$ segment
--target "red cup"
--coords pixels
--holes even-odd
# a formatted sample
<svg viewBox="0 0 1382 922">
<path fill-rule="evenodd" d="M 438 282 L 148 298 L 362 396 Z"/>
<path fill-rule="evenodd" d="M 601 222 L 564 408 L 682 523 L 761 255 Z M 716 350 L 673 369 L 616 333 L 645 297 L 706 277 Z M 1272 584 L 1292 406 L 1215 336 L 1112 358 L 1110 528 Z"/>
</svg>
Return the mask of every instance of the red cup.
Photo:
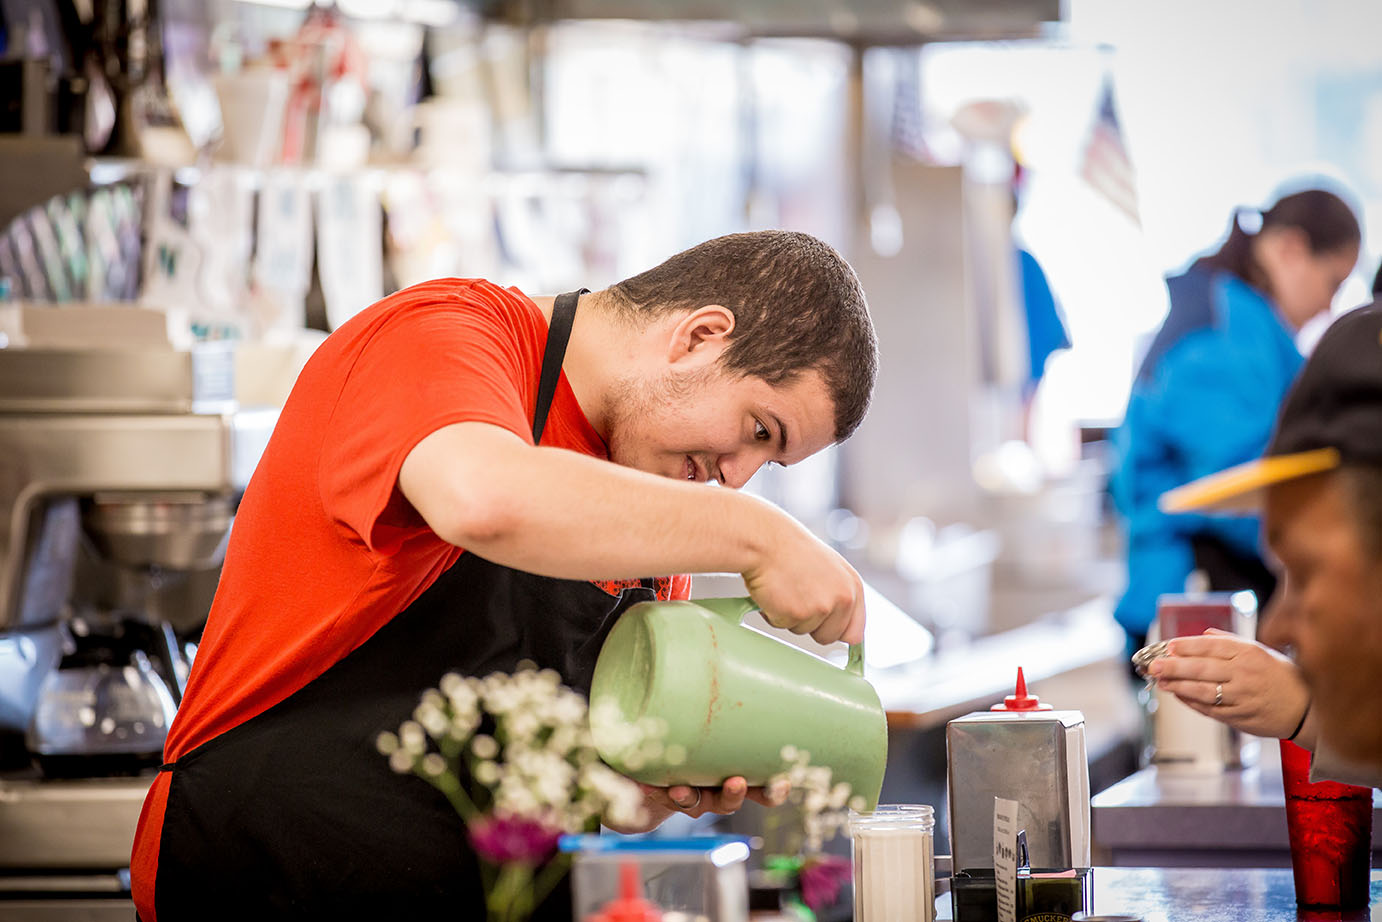
<svg viewBox="0 0 1382 922">
<path fill-rule="evenodd" d="M 1310 752 L 1286 740 L 1281 740 L 1280 745 L 1288 831 L 1297 904 L 1302 907 L 1321 909 L 1350 909 L 1368 906 L 1373 812 L 1371 788 L 1328 781 L 1309 782 Z"/>
</svg>

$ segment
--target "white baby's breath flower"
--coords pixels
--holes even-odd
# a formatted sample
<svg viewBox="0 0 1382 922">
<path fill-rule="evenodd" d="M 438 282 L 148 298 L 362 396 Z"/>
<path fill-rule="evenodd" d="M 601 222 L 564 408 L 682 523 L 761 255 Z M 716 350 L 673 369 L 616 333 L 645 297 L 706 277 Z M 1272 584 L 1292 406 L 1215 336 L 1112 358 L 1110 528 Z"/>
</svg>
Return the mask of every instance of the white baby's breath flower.
<svg viewBox="0 0 1382 922">
<path fill-rule="evenodd" d="M 506 790 L 502 788 L 496 798 L 496 806 L 503 811 L 522 816 L 531 816 L 539 806 L 537 799 L 528 788 L 515 786 Z"/>
<path fill-rule="evenodd" d="M 833 783 L 831 768 L 809 764 L 809 752 L 787 744 L 780 752 L 785 762 L 784 769 L 769 779 L 769 786 L 790 785 L 787 809 L 796 813 L 800 826 L 795 835 L 788 833 L 787 841 L 773 845 L 787 853 L 801 852 L 808 854 L 820 851 L 825 840 L 835 835 L 846 824 L 847 816 L 843 808 L 850 797 L 850 785 L 845 782 Z"/>
<path fill-rule="evenodd" d="M 508 719 L 505 723 L 505 729 L 511 738 L 519 740 L 529 740 L 536 736 L 541 727 L 539 720 L 531 711 L 521 710 L 515 710 L 508 715 Z"/>
<path fill-rule="evenodd" d="M 550 710 L 551 723 L 555 726 L 578 726 L 584 724 L 587 718 L 587 709 L 584 701 L 577 694 L 567 693 L 559 696 L 552 702 Z"/>
<path fill-rule="evenodd" d="M 679 744 L 670 744 L 665 748 L 664 760 L 668 765 L 677 766 L 683 764 L 687 756 L 687 752 L 685 747 Z"/>
<path fill-rule="evenodd" d="M 395 771 L 415 773 L 481 809 L 531 818 L 573 832 L 587 827 L 592 820 L 632 825 L 643 819 L 645 798 L 639 785 L 602 764 L 594 744 L 597 715 L 581 694 L 561 685 L 559 674 L 524 663 L 512 676 L 496 672 L 479 679 L 448 672 L 434 688 L 422 693 L 411 717 L 393 733 L 379 734 L 376 745 Z M 605 702 L 605 723 L 599 727 L 602 745 L 627 753 L 632 765 L 660 757 L 674 763 L 685 760 L 684 747 L 662 745 L 667 725 L 655 719 L 625 720 L 615 701 Z M 476 734 L 485 721 L 493 721 L 493 733 Z M 474 762 L 468 773 L 454 763 Z M 429 753 L 428 735 L 439 743 Z M 467 780 L 458 792 L 457 776 Z"/>
<path fill-rule="evenodd" d="M 450 684 L 446 690 L 446 699 L 455 713 L 468 715 L 476 712 L 479 702 L 479 698 L 475 687 L 464 681 L 460 681 Z"/>
<path fill-rule="evenodd" d="M 413 715 L 416 722 L 422 726 L 428 734 L 435 738 L 439 738 L 447 732 L 449 721 L 438 704 L 425 700 L 415 708 Z"/>
<path fill-rule="evenodd" d="M 487 786 L 491 786 L 500 781 L 501 774 L 498 766 L 495 762 L 486 760 L 476 764 L 473 773 L 475 780 Z"/>
<path fill-rule="evenodd" d="M 556 805 L 564 803 L 569 798 L 570 782 L 569 773 L 552 770 L 539 775 L 534 778 L 534 788 L 535 794 L 540 801 L 547 804 Z"/>
<path fill-rule="evenodd" d="M 496 685 L 483 693 L 482 700 L 484 709 L 495 716 L 502 716 L 514 711 L 519 707 L 519 696 L 512 687 Z"/>
<path fill-rule="evenodd" d="M 849 800 L 849 808 L 857 812 L 860 812 L 864 810 L 866 805 L 865 799 L 861 796 L 855 796 Z"/>
<path fill-rule="evenodd" d="M 424 752 L 426 745 L 425 735 L 422 726 L 416 722 L 410 720 L 403 723 L 399 730 L 399 739 L 402 748 L 412 755 L 420 755 Z"/>
<path fill-rule="evenodd" d="M 457 712 L 453 717 L 449 726 L 449 732 L 452 738 L 459 740 L 465 740 L 479 725 L 480 719 L 478 713 L 474 712 L 468 714 Z"/>
<path fill-rule="evenodd" d="M 553 731 L 546 744 L 548 749 L 559 754 L 564 758 L 568 757 L 578 746 L 579 736 L 573 728 L 568 726 L 559 726 Z"/>
<path fill-rule="evenodd" d="M 425 689 L 420 697 L 420 704 L 438 708 L 442 708 L 446 706 L 446 698 L 442 695 L 438 689 Z"/>
<path fill-rule="evenodd" d="M 645 816 L 645 799 L 641 791 L 637 786 L 623 783 L 618 790 L 612 791 L 609 800 L 608 814 L 615 824 L 628 826 L 641 824 Z"/>
</svg>

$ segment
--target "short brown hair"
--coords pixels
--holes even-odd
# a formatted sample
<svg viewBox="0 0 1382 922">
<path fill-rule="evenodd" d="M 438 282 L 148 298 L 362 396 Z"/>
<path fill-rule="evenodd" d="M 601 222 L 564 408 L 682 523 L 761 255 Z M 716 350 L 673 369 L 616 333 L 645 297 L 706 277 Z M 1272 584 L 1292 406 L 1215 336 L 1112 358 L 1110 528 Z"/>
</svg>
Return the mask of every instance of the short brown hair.
<svg viewBox="0 0 1382 922">
<path fill-rule="evenodd" d="M 611 286 L 612 302 L 618 309 L 652 314 L 695 309 L 714 303 L 726 307 L 736 316 L 733 335 L 721 361 L 728 370 L 744 376 L 757 376 L 773 386 L 787 382 L 810 369 L 820 370 L 834 403 L 836 441 L 842 441 L 856 429 L 867 411 L 877 373 L 877 345 L 863 290 L 853 269 L 833 247 L 810 235 L 793 231 L 770 230 L 733 234 L 709 240 L 673 256 L 657 266 Z"/>
</svg>

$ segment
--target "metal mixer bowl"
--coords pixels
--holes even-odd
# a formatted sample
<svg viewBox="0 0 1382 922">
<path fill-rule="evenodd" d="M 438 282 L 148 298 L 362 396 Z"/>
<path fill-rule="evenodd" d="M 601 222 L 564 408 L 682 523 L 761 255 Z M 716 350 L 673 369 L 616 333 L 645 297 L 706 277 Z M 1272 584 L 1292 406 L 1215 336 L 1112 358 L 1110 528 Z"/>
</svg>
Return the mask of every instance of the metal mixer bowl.
<svg viewBox="0 0 1382 922">
<path fill-rule="evenodd" d="M 224 552 L 223 541 L 233 520 L 232 497 L 197 493 L 162 493 L 158 494 L 96 494 L 84 509 L 83 523 L 97 549 L 112 561 L 134 567 L 158 566 L 178 570 L 207 567 L 217 563 Z"/>
</svg>

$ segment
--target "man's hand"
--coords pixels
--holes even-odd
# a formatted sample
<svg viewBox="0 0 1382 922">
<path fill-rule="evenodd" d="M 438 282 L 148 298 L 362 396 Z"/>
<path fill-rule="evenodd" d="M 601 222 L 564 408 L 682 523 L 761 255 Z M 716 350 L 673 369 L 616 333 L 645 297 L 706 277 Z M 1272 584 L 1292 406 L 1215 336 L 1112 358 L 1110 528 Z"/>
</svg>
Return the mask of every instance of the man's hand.
<svg viewBox="0 0 1382 922">
<path fill-rule="evenodd" d="M 606 825 L 614 831 L 627 834 L 646 832 L 655 828 L 673 813 L 680 812 L 696 818 L 707 813 L 732 814 L 741 808 L 747 799 L 770 807 L 779 806 L 785 801 L 790 788 L 784 781 L 770 787 L 749 787 L 743 777 L 732 777 L 720 788 L 698 788 L 682 785 L 662 788 L 640 783 L 645 796 L 645 822 L 638 826 L 622 827 Z"/>
<path fill-rule="evenodd" d="M 865 623 L 864 591 L 861 578 L 844 558 L 794 520 L 784 514 L 778 517 L 779 534 L 758 563 L 742 572 L 749 594 L 760 607 L 767 622 L 798 634 L 809 634 L 822 645 L 842 640 L 848 643 L 862 643 Z"/>
<path fill-rule="evenodd" d="M 1309 692 L 1298 667 L 1285 656 L 1257 642 L 1212 628 L 1203 635 L 1171 639 L 1167 655 L 1152 661 L 1147 672 L 1164 689 L 1195 710 L 1252 735 L 1279 738 L 1289 737 L 1299 724 L 1309 701 Z"/>
</svg>

